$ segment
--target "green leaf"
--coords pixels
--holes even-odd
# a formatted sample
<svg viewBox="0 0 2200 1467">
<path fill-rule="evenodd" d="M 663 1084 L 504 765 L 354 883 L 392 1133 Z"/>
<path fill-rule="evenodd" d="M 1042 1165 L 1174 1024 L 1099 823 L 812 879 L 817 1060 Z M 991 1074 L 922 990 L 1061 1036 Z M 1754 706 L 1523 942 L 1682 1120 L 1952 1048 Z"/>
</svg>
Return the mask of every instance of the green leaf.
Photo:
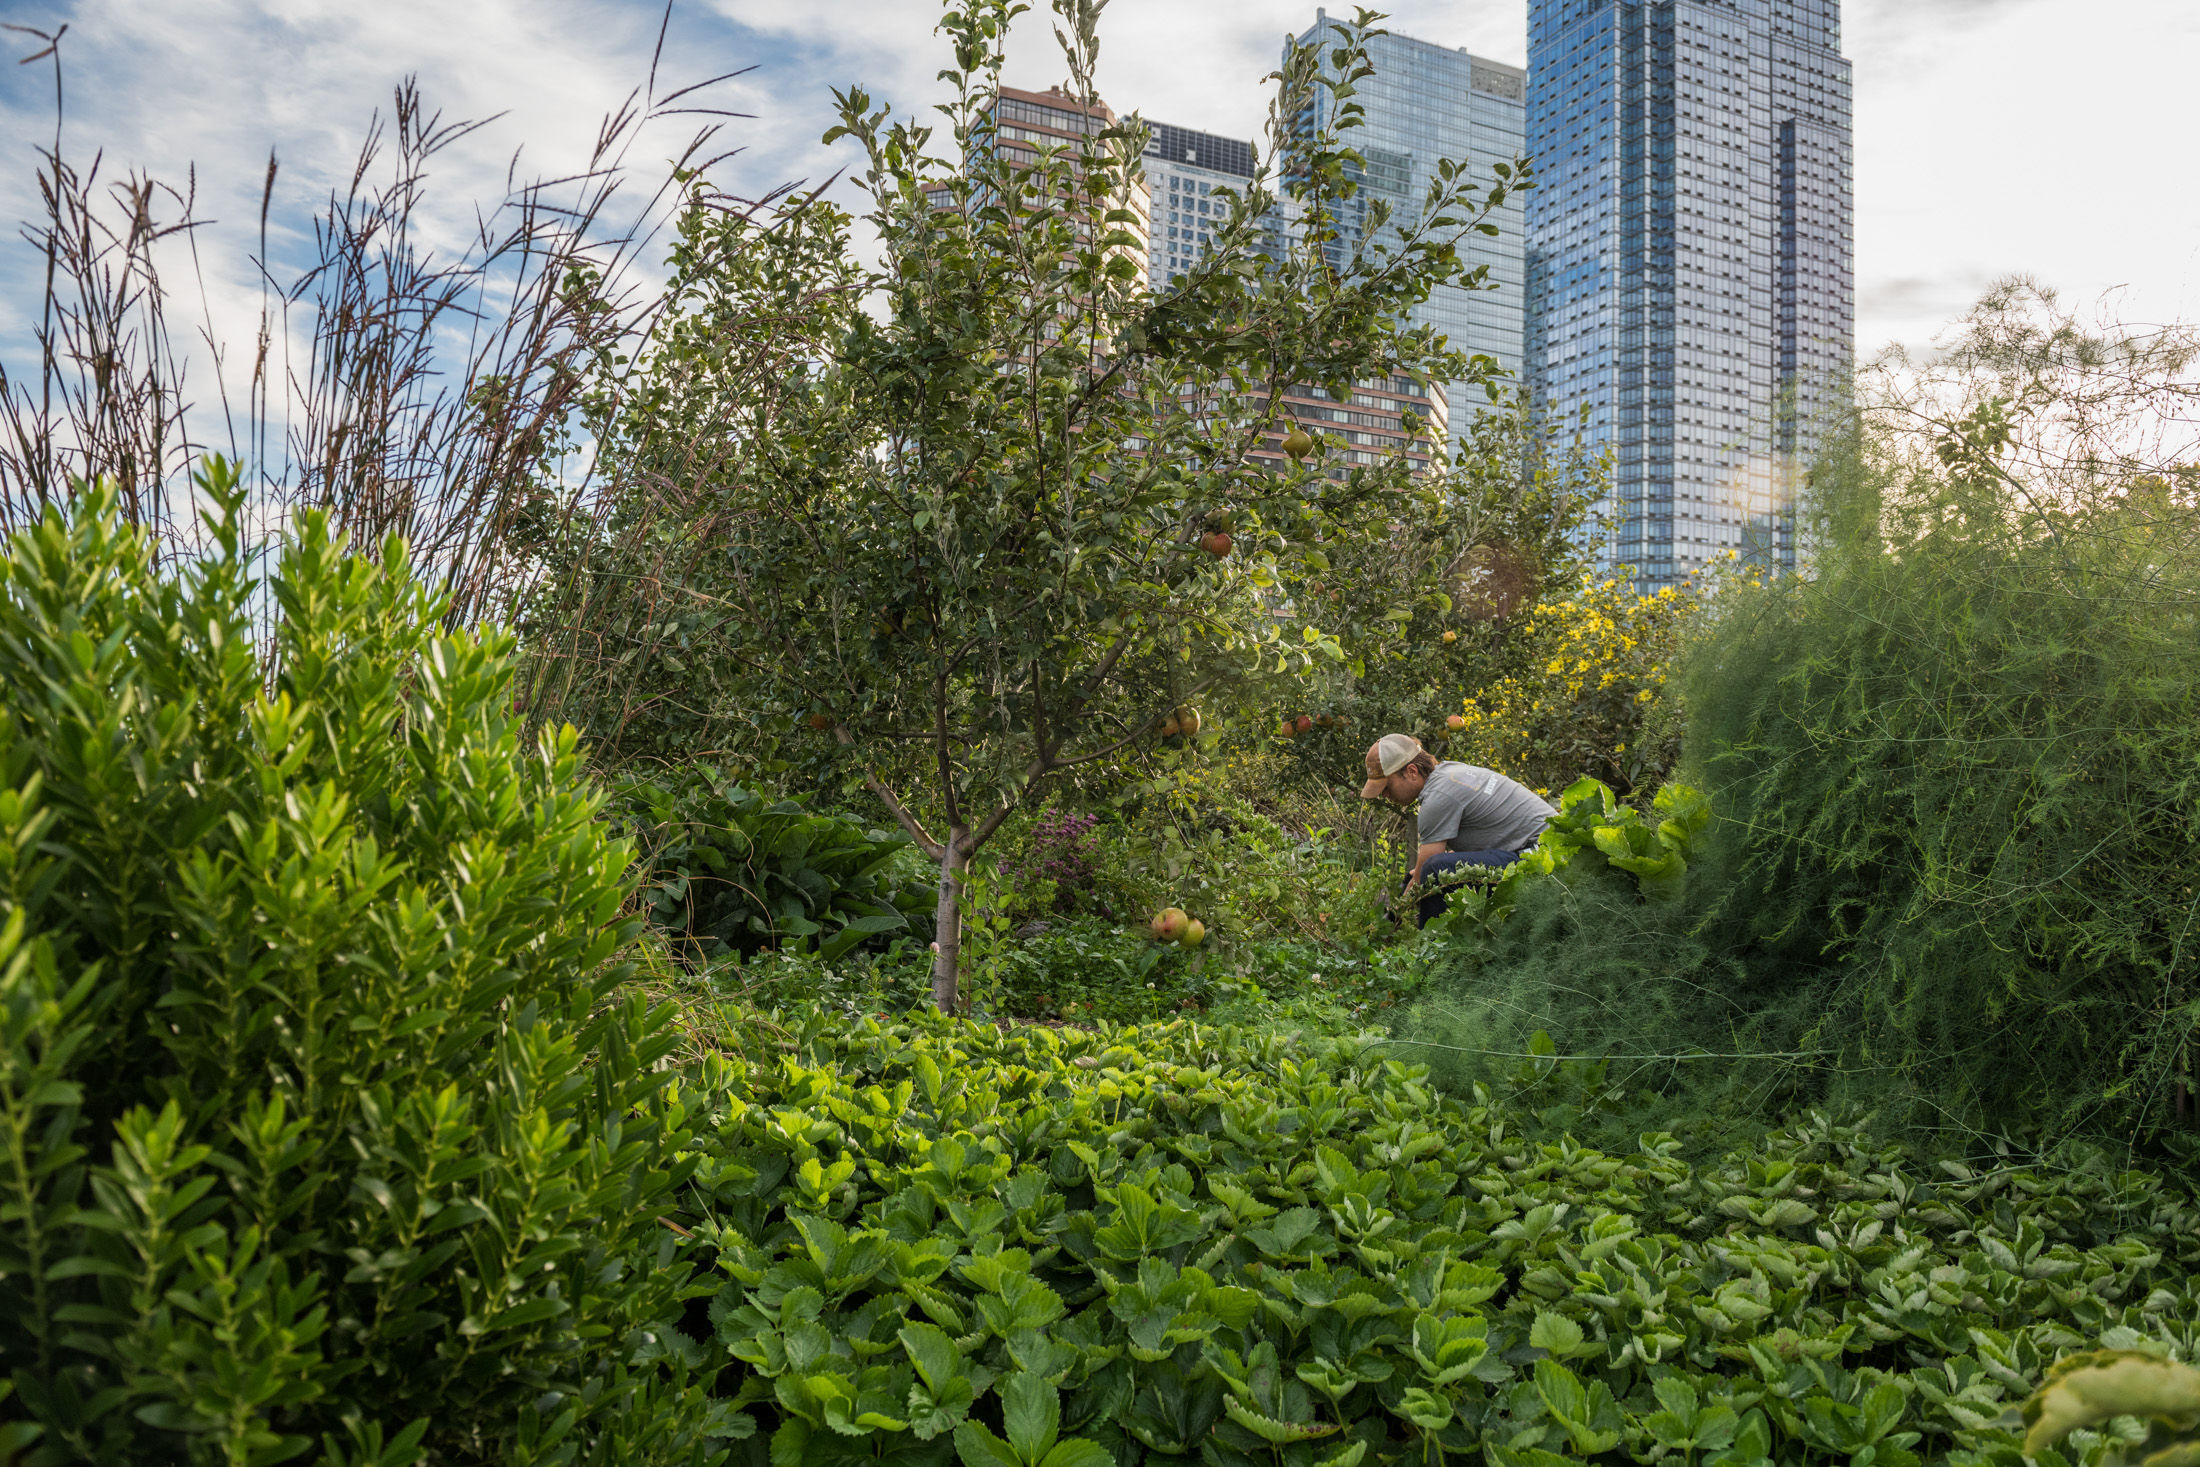
<svg viewBox="0 0 2200 1467">
<path fill-rule="evenodd" d="M 1060 1421 L 1060 1406 L 1057 1388 L 1040 1376 L 1021 1371 L 1011 1375 L 999 1389 L 1007 1441 L 1026 1463 L 1037 1463 L 1056 1442 Z"/>
<path fill-rule="evenodd" d="M 1007 1442 L 996 1436 L 980 1423 L 966 1421 L 955 1429 L 954 1442 L 958 1456 L 964 1467 L 1027 1467 L 1027 1462 Z"/>
<path fill-rule="evenodd" d="M 1583 1351 L 1585 1337 L 1581 1326 L 1570 1318 L 1539 1309 L 1530 1330 L 1529 1342 L 1532 1347 L 1545 1350 L 1556 1358 L 1566 1358 Z M 1540 1053 L 1554 1053 L 1556 1048 L 1536 1051 Z M 1548 1036 L 1539 1032 L 1538 1037 L 1548 1040 Z"/>
</svg>

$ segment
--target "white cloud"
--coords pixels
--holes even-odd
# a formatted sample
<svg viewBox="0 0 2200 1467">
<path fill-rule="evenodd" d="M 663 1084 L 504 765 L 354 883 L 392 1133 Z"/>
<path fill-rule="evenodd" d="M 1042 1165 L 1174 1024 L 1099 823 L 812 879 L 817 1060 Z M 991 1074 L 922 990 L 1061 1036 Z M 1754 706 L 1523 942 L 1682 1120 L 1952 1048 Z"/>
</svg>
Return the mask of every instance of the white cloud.
<svg viewBox="0 0 2200 1467">
<path fill-rule="evenodd" d="M 2185 125 L 2183 89 L 2200 51 L 2200 9 L 2180 0 L 1849 0 L 1845 32 L 1857 73 L 1857 253 L 1860 349 L 1930 335 L 1996 274 L 2025 269 L 2079 299 L 2128 284 L 2127 309 L 2152 316 L 2194 315 L 2200 205 L 2166 153 Z M 453 241 L 470 223 L 470 204 L 498 197 L 512 153 L 523 145 L 522 175 L 577 166 L 602 115 L 645 78 L 662 10 L 641 0 L 140 0 L 6 1 L 8 20 L 47 28 L 66 20 L 71 149 L 178 179 L 196 161 L 204 213 L 222 221 L 200 244 L 221 321 L 248 318 L 259 297 L 250 267 L 260 175 L 271 146 L 284 163 L 276 210 L 295 247 L 313 207 L 344 177 L 370 114 L 408 71 L 449 118 L 508 115 L 450 155 L 433 180 L 432 214 Z M 750 193 L 854 163 L 849 144 L 826 150 L 817 140 L 833 121 L 829 88 L 856 82 L 904 114 L 939 99 L 946 48 L 927 0 L 679 0 L 660 89 L 742 66 L 757 68 L 714 98 L 759 115 L 730 125 L 726 142 L 748 149 L 725 172 L 732 187 Z M 1259 77 L 1275 65 L 1282 37 L 1311 23 L 1313 6 L 1276 0 L 1113 0 L 1104 17 L 1099 85 L 1117 108 L 1230 135 L 1257 136 L 1265 112 Z M 1394 0 L 1391 28 L 1516 63 L 1525 58 L 1522 0 Z M 0 210 L 20 219 L 35 205 L 30 152 L 49 127 L 51 85 L 42 67 L 0 67 L 0 127 L 13 147 L 0 165 Z M 1044 6 L 1017 25 L 1008 79 L 1042 87 L 1062 78 Z M 0 255 L 0 340 L 19 341 L 27 307 L 25 250 Z M 675 147 L 677 126 L 637 156 L 652 163 Z"/>
</svg>

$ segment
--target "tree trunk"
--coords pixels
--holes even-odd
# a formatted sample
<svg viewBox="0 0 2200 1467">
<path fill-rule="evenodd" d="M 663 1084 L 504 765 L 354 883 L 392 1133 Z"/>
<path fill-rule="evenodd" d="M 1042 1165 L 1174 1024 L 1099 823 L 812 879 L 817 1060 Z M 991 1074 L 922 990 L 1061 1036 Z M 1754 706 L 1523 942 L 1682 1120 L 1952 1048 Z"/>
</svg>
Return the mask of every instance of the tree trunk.
<svg viewBox="0 0 2200 1467">
<path fill-rule="evenodd" d="M 967 827 L 955 826 L 948 831 L 942 860 L 936 911 L 937 938 L 932 977 L 933 998 L 938 1012 L 953 1014 L 959 1005 L 958 968 L 961 931 L 959 906 L 969 855 Z"/>
</svg>

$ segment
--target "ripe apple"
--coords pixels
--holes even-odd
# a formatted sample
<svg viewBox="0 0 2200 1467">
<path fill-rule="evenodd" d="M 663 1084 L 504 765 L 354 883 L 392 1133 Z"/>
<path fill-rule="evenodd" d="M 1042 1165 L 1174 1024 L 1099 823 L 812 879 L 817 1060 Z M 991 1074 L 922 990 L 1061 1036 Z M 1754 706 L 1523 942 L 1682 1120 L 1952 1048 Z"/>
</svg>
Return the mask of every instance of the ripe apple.
<svg viewBox="0 0 2200 1467">
<path fill-rule="evenodd" d="M 1200 733 L 1203 723 L 1201 716 L 1196 708 L 1178 708 L 1173 716 L 1177 732 L 1188 738 L 1195 737 Z"/>
<path fill-rule="evenodd" d="M 1203 535 L 1200 541 L 1201 548 L 1218 560 L 1225 558 L 1230 554 L 1233 544 L 1233 538 L 1227 531 L 1215 530 Z"/>
<path fill-rule="evenodd" d="M 1292 720 L 1287 718 L 1280 721 L 1277 730 L 1278 735 L 1287 739 L 1296 738 L 1296 727 Z"/>
<path fill-rule="evenodd" d="M 1442 634 L 1441 640 L 1447 644 L 1456 642 L 1458 633 L 1454 630 L 1446 630 Z"/>
<path fill-rule="evenodd" d="M 1191 919 L 1185 926 L 1179 939 L 1181 945 L 1187 948 L 1195 948 L 1202 942 L 1206 931 L 1203 923 L 1197 919 Z"/>
<path fill-rule="evenodd" d="M 1310 730 L 1313 726 L 1312 716 L 1303 714 L 1296 719 L 1295 726 L 1297 732 L 1304 733 Z"/>
<path fill-rule="evenodd" d="M 831 717 L 824 713 L 814 713 L 808 717 L 808 724 L 812 729 L 822 731 L 831 727 L 832 723 Z"/>
<path fill-rule="evenodd" d="M 1178 716 L 1173 713 L 1161 726 L 1159 730 L 1159 736 L 1163 738 L 1173 737 L 1178 733 L 1180 728 Z"/>
<path fill-rule="evenodd" d="M 1455 732 L 1463 729 L 1467 723 L 1462 714 L 1453 714 L 1446 718 L 1446 727 Z"/>
<path fill-rule="evenodd" d="M 1164 942 L 1178 941 L 1183 935 L 1189 920 L 1184 910 L 1171 906 L 1152 918 L 1151 929 L 1156 940 Z"/>
</svg>

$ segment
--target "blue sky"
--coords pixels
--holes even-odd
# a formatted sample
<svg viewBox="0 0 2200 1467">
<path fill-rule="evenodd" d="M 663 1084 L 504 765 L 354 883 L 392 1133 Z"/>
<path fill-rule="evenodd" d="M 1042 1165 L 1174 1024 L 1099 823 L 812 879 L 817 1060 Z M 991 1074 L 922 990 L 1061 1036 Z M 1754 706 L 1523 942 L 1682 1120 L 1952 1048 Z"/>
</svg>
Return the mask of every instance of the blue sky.
<svg viewBox="0 0 2200 1467">
<path fill-rule="evenodd" d="M 2200 203 L 2182 165 L 2190 77 L 2200 57 L 2200 8 L 2185 0 L 1848 0 L 1844 24 L 1857 75 L 1858 349 L 1926 340 L 1997 275 L 2025 270 L 2082 302 L 2115 288 L 2127 319 L 2200 318 Z M 104 149 L 107 170 L 140 169 L 180 182 L 195 164 L 201 215 L 217 221 L 198 240 L 216 334 L 247 340 L 259 295 L 251 267 L 260 180 L 271 147 L 283 162 L 275 209 L 278 253 L 298 247 L 314 206 L 347 171 L 370 115 L 408 71 L 449 118 L 506 115 L 449 155 L 433 181 L 432 212 L 454 244 L 471 226 L 473 204 L 497 197 L 516 150 L 521 173 L 558 173 L 583 160 L 599 119 L 646 77 L 663 9 L 634 0 L 0 0 L 0 20 L 49 29 L 66 22 L 67 146 L 81 158 Z M 659 91 L 745 66 L 754 69 L 707 95 L 754 118 L 730 123 L 724 140 L 745 150 L 721 172 L 733 191 L 754 195 L 790 178 L 819 178 L 850 161 L 848 148 L 823 149 L 832 86 L 857 83 L 903 110 L 935 100 L 946 53 L 927 0 L 678 0 L 672 13 Z M 1310 23 L 1314 7 L 1284 0 L 1112 0 L 1104 20 L 1100 87 L 1118 109 L 1239 136 L 1256 136 L 1266 98 L 1259 84 L 1285 33 Z M 52 73 L 42 65 L 0 67 L 0 212 L 19 220 L 35 205 L 32 150 L 52 132 Z M 1390 28 L 1510 61 L 1525 60 L 1523 0 L 1397 0 Z M 1062 76 L 1043 12 L 1022 22 L 1011 50 L 1010 83 L 1044 87 Z M 28 250 L 0 239 L 0 340 L 17 340 L 31 300 Z M 671 153 L 690 120 L 671 119 L 639 152 L 644 163 Z M 18 56 L 36 44 L 11 35 Z"/>
</svg>

